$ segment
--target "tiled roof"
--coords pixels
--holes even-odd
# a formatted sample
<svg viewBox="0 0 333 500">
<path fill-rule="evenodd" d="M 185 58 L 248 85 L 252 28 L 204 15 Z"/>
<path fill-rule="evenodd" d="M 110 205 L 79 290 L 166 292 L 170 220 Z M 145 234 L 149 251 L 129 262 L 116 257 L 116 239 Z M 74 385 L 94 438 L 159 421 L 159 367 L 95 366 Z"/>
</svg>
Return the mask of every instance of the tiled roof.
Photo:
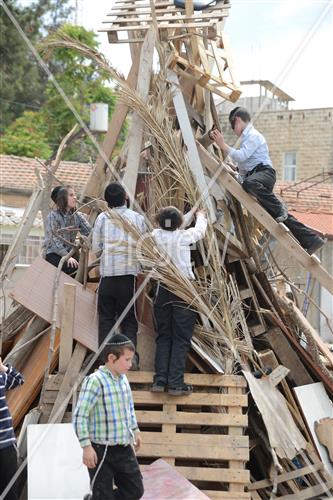
<svg viewBox="0 0 333 500">
<path fill-rule="evenodd" d="M 276 184 L 274 191 L 278 195 L 287 203 L 289 211 L 306 212 L 315 214 L 322 213 L 333 214 L 333 184 L 323 182 L 313 186 L 308 182 L 304 182 L 296 186 L 294 182 L 278 181 Z"/>
<path fill-rule="evenodd" d="M 291 211 L 291 214 L 301 222 L 306 225 L 315 230 L 329 237 L 333 237 L 333 214 L 321 213 L 311 213 L 303 212 Z"/>
<path fill-rule="evenodd" d="M 35 160 L 31 158 L 4 155 L 0 155 L 0 187 L 9 189 L 22 190 L 29 192 L 33 191 L 36 184 L 35 166 L 40 168 L 42 176 L 47 171 Z M 62 161 L 55 175 L 62 183 L 71 185 L 78 191 L 82 190 L 92 170 L 92 166 L 88 164 L 69 161 Z"/>
</svg>

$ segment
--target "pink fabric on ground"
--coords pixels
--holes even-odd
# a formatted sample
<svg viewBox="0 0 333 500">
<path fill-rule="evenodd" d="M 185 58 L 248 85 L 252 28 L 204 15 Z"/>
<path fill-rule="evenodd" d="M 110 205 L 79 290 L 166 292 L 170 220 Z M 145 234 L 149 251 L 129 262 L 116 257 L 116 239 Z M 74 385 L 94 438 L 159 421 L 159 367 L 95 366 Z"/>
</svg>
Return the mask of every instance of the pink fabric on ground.
<svg viewBox="0 0 333 500">
<path fill-rule="evenodd" d="M 145 469 L 143 473 L 143 480 L 145 492 L 141 500 L 209 500 L 209 498 L 193 485 L 174 468 L 162 459 L 158 459 Z"/>
</svg>

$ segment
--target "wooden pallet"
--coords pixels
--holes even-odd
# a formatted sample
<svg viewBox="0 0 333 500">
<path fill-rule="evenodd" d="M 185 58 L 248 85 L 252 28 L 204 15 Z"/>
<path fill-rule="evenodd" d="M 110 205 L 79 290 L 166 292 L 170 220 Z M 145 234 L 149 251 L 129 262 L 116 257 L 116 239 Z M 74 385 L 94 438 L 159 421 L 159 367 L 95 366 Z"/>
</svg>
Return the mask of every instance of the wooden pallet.
<svg viewBox="0 0 333 500">
<path fill-rule="evenodd" d="M 243 377 L 238 376 L 195 374 L 186 374 L 185 381 L 194 385 L 194 392 L 191 396 L 173 397 L 166 394 L 151 393 L 149 389 L 153 374 L 148 372 L 130 372 L 128 377 L 131 383 L 138 421 L 142 434 L 143 444 L 138 456 L 142 469 L 158 458 L 162 458 L 172 465 L 210 498 L 218 498 L 241 499 L 250 498 L 250 494 L 243 491 L 249 480 L 249 472 L 244 467 L 249 458 L 249 446 L 248 437 L 243 435 L 247 425 L 247 416 L 243 412 L 247 405 L 247 397 L 245 393 L 246 384 Z"/>
<path fill-rule="evenodd" d="M 228 14 L 230 6 L 228 2 L 220 1 L 216 5 L 202 11 L 196 11 L 192 15 L 188 15 L 184 10 L 175 7 L 172 0 L 167 0 L 163 1 L 157 1 L 154 6 L 156 23 L 162 37 L 165 40 L 173 38 L 175 34 L 175 30 L 185 30 L 194 28 L 200 30 L 208 27 L 212 38 L 216 39 L 217 31 L 216 27 Z M 147 31 L 152 24 L 154 20 L 150 4 L 145 0 L 123 0 L 115 3 L 111 11 L 108 15 L 108 20 L 103 23 L 107 26 L 99 31 L 107 32 L 110 43 L 129 43 L 142 42 L 144 38 L 143 34 Z M 137 32 L 136 36 L 119 37 L 119 32 Z"/>
<path fill-rule="evenodd" d="M 226 498 L 235 500 L 250 499 L 250 493 L 243 491 L 249 482 L 249 471 L 244 468 L 249 458 L 249 439 L 244 434 L 248 421 L 247 415 L 243 412 L 247 406 L 246 383 L 242 376 L 185 374 L 185 382 L 194 384 L 194 392 L 191 396 L 173 397 L 166 394 L 155 394 L 149 390 L 154 375 L 150 372 L 130 372 L 128 376 L 132 388 L 138 422 L 142 433 L 143 444 L 138 456 L 142 470 L 158 458 L 162 458 L 177 469 L 183 475 L 212 499 Z M 48 422 L 63 379 L 63 374 L 50 376 L 44 400 L 44 410 L 40 420 L 41 423 Z M 72 399 L 62 421 L 70 423 L 72 414 Z"/>
</svg>

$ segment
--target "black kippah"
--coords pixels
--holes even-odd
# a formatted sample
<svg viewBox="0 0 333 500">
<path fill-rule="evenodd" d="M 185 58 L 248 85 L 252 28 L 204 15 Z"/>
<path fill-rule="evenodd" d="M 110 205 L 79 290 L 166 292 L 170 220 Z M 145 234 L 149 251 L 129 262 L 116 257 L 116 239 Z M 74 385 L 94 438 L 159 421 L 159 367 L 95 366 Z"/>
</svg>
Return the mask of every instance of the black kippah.
<svg viewBox="0 0 333 500">
<path fill-rule="evenodd" d="M 60 190 L 63 189 L 63 186 L 57 186 L 52 190 L 51 194 L 51 198 L 54 203 L 56 203 L 58 195 Z"/>
<path fill-rule="evenodd" d="M 117 334 L 119 333 L 115 334 L 114 334 L 107 343 L 107 346 L 114 346 L 129 345 L 133 345 L 132 341 L 129 338 L 122 334 Z"/>
</svg>

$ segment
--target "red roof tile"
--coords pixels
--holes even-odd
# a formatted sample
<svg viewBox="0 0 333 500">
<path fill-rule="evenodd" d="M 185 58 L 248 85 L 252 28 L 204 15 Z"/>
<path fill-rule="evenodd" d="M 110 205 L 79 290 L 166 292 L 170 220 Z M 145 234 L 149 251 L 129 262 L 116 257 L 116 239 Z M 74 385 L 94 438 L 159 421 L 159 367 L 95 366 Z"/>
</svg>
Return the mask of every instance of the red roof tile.
<svg viewBox="0 0 333 500">
<path fill-rule="evenodd" d="M 279 181 L 276 184 L 274 191 L 278 195 L 287 203 L 289 211 L 305 212 L 312 213 L 322 213 L 333 214 L 333 185 L 327 182 L 320 183 L 312 187 L 310 182 L 304 182 L 295 186 L 295 182 Z"/>
<path fill-rule="evenodd" d="M 291 211 L 292 215 L 304 224 L 317 231 L 329 237 L 333 237 L 333 214 L 327 213 L 311 213 L 303 212 Z"/>
<path fill-rule="evenodd" d="M 32 191 L 36 185 L 35 167 L 40 168 L 42 175 L 46 173 L 42 166 L 35 160 L 31 158 L 4 155 L 0 155 L 0 187 L 9 189 L 24 190 L 28 192 Z M 88 164 L 69 161 L 62 161 L 55 175 L 62 183 L 71 185 L 78 191 L 82 190 L 88 179 L 92 170 L 92 166 Z"/>
</svg>

